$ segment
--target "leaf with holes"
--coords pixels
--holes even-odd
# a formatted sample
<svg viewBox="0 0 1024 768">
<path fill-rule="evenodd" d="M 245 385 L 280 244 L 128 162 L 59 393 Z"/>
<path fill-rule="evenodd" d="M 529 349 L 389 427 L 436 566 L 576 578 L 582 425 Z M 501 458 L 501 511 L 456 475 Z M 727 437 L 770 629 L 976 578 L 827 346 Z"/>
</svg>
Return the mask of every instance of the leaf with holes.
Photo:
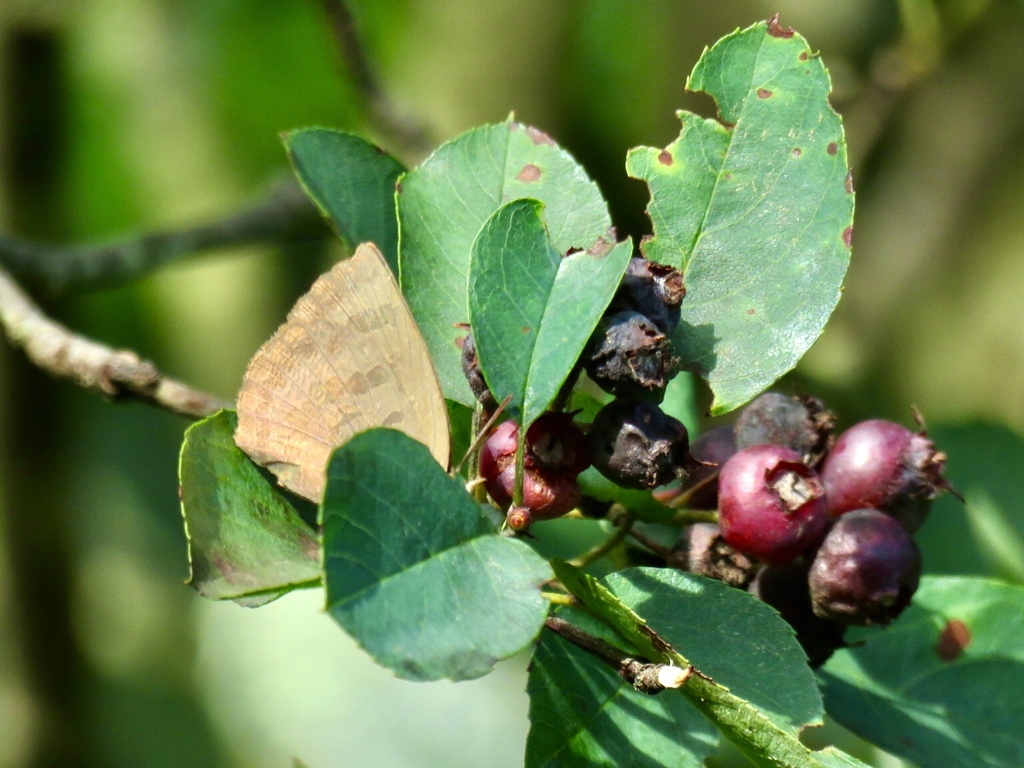
<svg viewBox="0 0 1024 768">
<path fill-rule="evenodd" d="M 398 274 L 398 229 L 395 200 L 396 182 L 405 169 L 397 160 L 362 137 L 351 133 L 323 128 L 308 128 L 290 131 L 283 135 L 283 140 L 296 175 L 307 193 L 351 251 L 360 243 L 373 242 L 381 251 L 393 273 Z"/>
<path fill-rule="evenodd" d="M 855 646 L 836 653 L 819 673 L 827 712 L 845 727 L 894 754 L 925 768 L 983 768 L 1024 765 L 1024 700 L 1020 695 L 1024 682 L 1024 589 L 991 580 L 965 577 L 925 577 L 910 607 L 889 628 L 847 637 Z"/>
<path fill-rule="evenodd" d="M 707 93 L 717 100 L 720 120 L 706 120 L 689 113 L 679 113 L 684 127 L 678 139 L 665 149 L 637 148 L 628 153 L 628 174 L 647 182 L 652 197 L 648 209 L 655 235 L 641 247 L 648 258 L 683 269 L 688 293 L 682 307 L 682 321 L 672 340 L 684 365 L 706 377 L 715 394 L 711 414 L 723 414 L 749 401 L 791 368 L 818 337 L 839 298 L 849 259 L 854 204 L 841 119 L 827 102 L 831 87 L 827 70 L 802 37 L 772 20 L 726 36 L 703 54 L 687 84 L 688 89 Z"/>
<path fill-rule="evenodd" d="M 527 198 L 504 205 L 487 220 L 474 242 L 470 266 L 469 309 L 481 369 L 495 398 L 500 401 L 510 394 L 509 413 L 522 424 L 528 425 L 547 409 L 571 371 L 619 285 L 632 254 L 631 241 L 615 245 L 601 240 L 596 247 L 564 257 L 552 243 L 542 218 L 543 204 Z"/>
<path fill-rule="evenodd" d="M 205 597 L 213 599 L 234 599 L 249 605 L 262 604 L 296 587 L 314 585 L 320 581 L 320 548 L 315 531 L 301 519 L 296 510 L 235 444 L 233 434 L 237 424 L 234 412 L 222 411 L 193 425 L 186 431 L 180 457 L 179 473 L 182 511 L 188 540 L 191 569 L 190 584 Z"/>
<path fill-rule="evenodd" d="M 446 397 L 471 406 L 475 401 L 461 370 L 459 338 L 465 335 L 454 324 L 469 322 L 468 283 L 472 244 L 484 223 L 501 206 L 516 199 L 533 198 L 545 203 L 545 220 L 554 247 L 560 254 L 574 248 L 590 248 L 602 237 L 609 240 L 610 219 L 606 205 L 596 185 L 586 175 L 582 168 L 545 133 L 512 121 L 474 129 L 441 146 L 424 163 L 401 178 L 399 196 L 401 287 L 432 355 Z"/>
<path fill-rule="evenodd" d="M 321 510 L 328 612 L 381 664 L 407 680 L 471 679 L 488 673 L 497 661 L 517 653 L 536 637 L 546 617 L 547 604 L 538 587 L 552 576 L 548 565 L 526 543 L 497 535 L 492 521 L 466 491 L 462 479 L 449 477 L 424 445 L 398 431 L 380 428 L 360 433 L 334 452 L 328 467 L 328 482 Z"/>
</svg>

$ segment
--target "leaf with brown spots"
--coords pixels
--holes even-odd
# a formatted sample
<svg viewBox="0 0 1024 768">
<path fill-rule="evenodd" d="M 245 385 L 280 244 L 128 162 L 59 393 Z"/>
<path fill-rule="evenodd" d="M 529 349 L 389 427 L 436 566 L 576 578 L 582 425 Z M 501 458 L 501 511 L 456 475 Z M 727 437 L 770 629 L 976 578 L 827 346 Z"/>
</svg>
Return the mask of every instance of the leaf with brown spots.
<svg viewBox="0 0 1024 768">
<path fill-rule="evenodd" d="M 889 752 L 921 766 L 940 766 L 944 768 L 986 768 L 1024 765 L 1024 696 L 1024 589 L 988 579 L 964 577 L 925 577 L 911 605 L 888 629 L 848 631 L 849 648 L 839 651 L 819 672 L 827 712 L 841 724 Z"/>
<path fill-rule="evenodd" d="M 713 415 L 729 412 L 757 395 L 794 366 L 819 335 L 838 300 L 851 252 L 843 234 L 853 223 L 853 196 L 846 191 L 847 161 L 841 119 L 829 105 L 830 80 L 820 58 L 811 55 L 806 40 L 774 19 L 727 36 L 705 52 L 688 81 L 687 89 L 706 92 L 718 102 L 719 120 L 707 120 L 683 112 L 681 136 L 667 148 L 637 148 L 628 153 L 628 174 L 647 182 L 652 196 L 648 209 L 655 235 L 641 246 L 646 257 L 682 269 L 688 293 L 673 342 L 684 366 L 706 378 L 714 392 Z"/>
<path fill-rule="evenodd" d="M 351 259 L 338 262 L 331 271 L 321 276 L 290 312 L 285 323 L 257 352 L 246 371 L 238 398 L 238 426 L 234 441 L 257 463 L 270 469 L 285 488 L 318 503 L 324 491 L 326 465 L 332 451 L 359 432 L 378 426 L 397 428 L 427 446 L 440 465 L 447 469 L 449 461 L 449 436 L 447 410 L 429 355 L 395 279 L 380 252 L 371 244 L 360 245 Z"/>
<path fill-rule="evenodd" d="M 462 372 L 460 350 L 455 340 L 465 333 L 454 326 L 469 321 L 468 288 L 472 243 L 486 220 L 505 204 L 525 197 L 545 203 L 545 220 L 555 247 L 562 254 L 573 248 L 587 249 L 608 232 L 612 222 L 600 191 L 571 156 L 543 132 L 512 121 L 471 130 L 442 145 L 418 167 L 404 176 L 397 199 L 400 225 L 401 286 L 433 358 L 446 397 L 469 407 L 476 402 Z"/>
</svg>

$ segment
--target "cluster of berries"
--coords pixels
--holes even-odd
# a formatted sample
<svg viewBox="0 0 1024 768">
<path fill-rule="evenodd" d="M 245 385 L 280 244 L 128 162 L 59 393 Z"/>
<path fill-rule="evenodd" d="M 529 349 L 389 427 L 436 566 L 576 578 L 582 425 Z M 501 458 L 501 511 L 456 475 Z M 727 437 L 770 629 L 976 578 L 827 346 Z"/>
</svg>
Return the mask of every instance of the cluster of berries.
<svg viewBox="0 0 1024 768">
<path fill-rule="evenodd" d="M 658 405 L 676 366 L 669 337 L 678 324 L 685 291 L 680 271 L 637 257 L 632 259 L 613 299 L 583 353 L 580 363 L 591 379 L 615 398 L 597 413 L 586 434 L 573 424 L 571 415 L 547 413 L 528 428 L 524 456 L 523 503 L 508 509 L 507 522 L 516 531 L 526 530 L 533 521 L 550 519 L 565 514 L 581 502 L 577 475 L 592 464 L 604 475 L 624 488 L 651 489 L 680 477 L 688 460 L 688 434 L 682 423 L 662 412 Z M 480 475 L 492 500 L 506 508 L 512 499 L 515 475 L 515 455 L 518 444 L 518 424 L 507 420 L 494 431 L 481 450 Z M 496 403 L 481 373 L 471 334 L 462 345 L 462 368 L 475 395 L 486 410 L 494 410 Z"/>
<path fill-rule="evenodd" d="M 529 426 L 523 456 L 522 502 L 513 505 L 519 428 L 513 420 L 498 425 L 481 449 L 479 472 L 489 496 L 506 511 L 508 527 L 523 532 L 535 521 L 557 518 L 584 503 L 577 476 L 590 465 L 622 488 L 654 490 L 658 500 L 695 509 L 718 509 L 718 522 L 690 526 L 666 560 L 670 564 L 747 589 L 775 608 L 793 626 L 813 665 L 822 663 L 841 643 L 846 625 L 888 624 L 908 605 L 921 577 L 921 557 L 912 535 L 924 519 L 932 499 L 951 486 L 942 477 L 946 458 L 922 432 L 915 433 L 894 422 L 875 420 L 859 423 L 835 439 L 833 415 L 816 399 L 765 393 L 745 408 L 735 425 L 713 428 L 690 444 L 685 426 L 658 408 L 675 365 L 669 337 L 678 325 L 685 290 L 678 270 L 634 257 L 613 300 L 579 361 L 591 379 L 614 398 L 598 412 L 585 433 L 573 423 L 573 414 L 548 412 Z M 463 344 L 463 370 L 478 400 L 489 413 L 498 406 L 483 379 L 471 334 Z"/>
<path fill-rule="evenodd" d="M 833 420 L 817 400 L 768 393 L 753 401 L 734 426 L 712 429 L 691 446 L 692 455 L 706 467 L 687 480 L 692 507 L 710 502 L 719 508 L 719 524 L 701 524 L 688 529 L 675 553 L 677 566 L 748 589 L 775 608 L 792 624 L 813 665 L 822 663 L 841 642 L 845 626 L 888 624 L 908 605 L 921 577 L 921 556 L 912 536 L 927 514 L 932 499 L 951 486 L 942 476 L 946 458 L 926 436 L 889 421 L 871 420 L 854 425 L 835 440 L 832 435 Z M 687 489 L 660 493 L 662 499 Z"/>
</svg>

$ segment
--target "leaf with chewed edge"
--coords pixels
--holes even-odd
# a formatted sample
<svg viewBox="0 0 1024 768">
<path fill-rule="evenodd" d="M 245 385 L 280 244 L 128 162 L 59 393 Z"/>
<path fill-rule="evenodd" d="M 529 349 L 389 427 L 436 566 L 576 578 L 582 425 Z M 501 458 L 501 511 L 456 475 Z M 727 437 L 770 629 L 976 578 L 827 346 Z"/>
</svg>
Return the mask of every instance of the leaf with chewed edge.
<svg viewBox="0 0 1024 768">
<path fill-rule="evenodd" d="M 484 222 L 505 203 L 524 198 L 540 199 L 545 205 L 545 222 L 556 250 L 564 254 L 571 248 L 590 248 L 601 238 L 611 241 L 608 208 L 597 187 L 573 158 L 543 132 L 510 120 L 504 123 L 473 129 L 444 144 L 400 180 L 398 199 L 400 227 L 400 266 L 402 290 L 431 353 L 446 398 L 471 406 L 476 402 L 462 372 L 459 340 L 466 332 L 454 326 L 469 321 L 468 284 L 472 245 Z"/>
<path fill-rule="evenodd" d="M 680 111 L 683 127 L 679 138 L 665 149 L 642 147 L 629 152 L 626 169 L 632 177 L 646 181 L 652 194 L 648 210 L 655 236 L 641 246 L 646 257 L 682 269 L 688 291 L 673 343 L 683 365 L 701 374 L 715 391 L 711 414 L 723 414 L 747 402 L 792 368 L 818 337 L 838 301 L 850 256 L 854 202 L 841 119 L 829 104 L 830 78 L 820 58 L 811 52 L 805 40 L 773 19 L 727 36 L 705 52 L 688 80 L 687 89 L 706 92 L 718 102 L 719 121 Z"/>
</svg>

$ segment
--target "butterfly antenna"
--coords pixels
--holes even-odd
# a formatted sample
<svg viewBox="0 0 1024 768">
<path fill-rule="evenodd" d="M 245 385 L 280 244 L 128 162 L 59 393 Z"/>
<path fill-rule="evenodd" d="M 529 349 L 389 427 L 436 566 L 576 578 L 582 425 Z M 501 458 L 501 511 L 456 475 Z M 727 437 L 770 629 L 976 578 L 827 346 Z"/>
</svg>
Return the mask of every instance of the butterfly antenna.
<svg viewBox="0 0 1024 768">
<path fill-rule="evenodd" d="M 453 474 L 458 474 L 470 456 L 475 453 L 495 422 L 505 409 L 511 400 L 512 396 L 511 393 L 503 400 L 481 429 L 467 450 L 463 457 L 453 470 Z"/>
</svg>

